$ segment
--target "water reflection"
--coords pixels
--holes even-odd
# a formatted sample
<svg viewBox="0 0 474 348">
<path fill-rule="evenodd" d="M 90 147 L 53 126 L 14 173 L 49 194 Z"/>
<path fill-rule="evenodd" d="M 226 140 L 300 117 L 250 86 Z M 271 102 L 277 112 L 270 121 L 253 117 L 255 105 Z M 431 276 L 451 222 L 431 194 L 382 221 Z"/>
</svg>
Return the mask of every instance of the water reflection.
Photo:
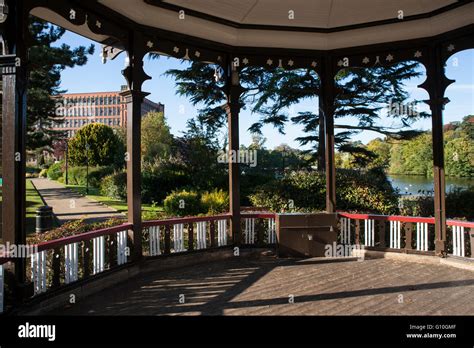
<svg viewBox="0 0 474 348">
<path fill-rule="evenodd" d="M 394 188 L 398 188 L 401 194 L 410 195 L 428 195 L 433 194 L 434 187 L 433 178 L 429 178 L 421 176 L 409 175 L 388 175 L 389 180 Z M 474 186 L 474 178 L 450 178 L 446 177 L 446 192 L 448 192 L 455 187 L 461 187 L 466 188 L 470 186 Z"/>
</svg>

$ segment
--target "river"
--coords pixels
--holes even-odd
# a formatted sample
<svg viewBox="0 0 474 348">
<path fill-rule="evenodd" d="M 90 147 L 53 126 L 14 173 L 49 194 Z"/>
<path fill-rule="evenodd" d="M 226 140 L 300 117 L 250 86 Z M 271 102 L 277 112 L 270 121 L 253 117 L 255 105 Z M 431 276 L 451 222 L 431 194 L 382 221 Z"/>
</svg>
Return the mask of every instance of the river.
<svg viewBox="0 0 474 348">
<path fill-rule="evenodd" d="M 434 190 L 433 178 L 429 178 L 421 176 L 411 175 L 388 175 L 389 180 L 394 188 L 398 188 L 401 194 L 412 194 L 414 195 L 423 194 L 423 189 L 425 192 Z M 474 186 L 474 178 L 464 178 L 446 177 L 446 192 L 450 191 L 453 187 L 465 187 Z"/>
</svg>

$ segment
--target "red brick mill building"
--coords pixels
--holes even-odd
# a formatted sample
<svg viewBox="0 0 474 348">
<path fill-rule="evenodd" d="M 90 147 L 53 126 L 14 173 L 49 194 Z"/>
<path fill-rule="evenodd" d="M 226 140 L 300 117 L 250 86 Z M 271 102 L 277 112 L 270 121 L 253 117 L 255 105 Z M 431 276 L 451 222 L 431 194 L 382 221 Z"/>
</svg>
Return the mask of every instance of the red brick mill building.
<svg viewBox="0 0 474 348">
<path fill-rule="evenodd" d="M 64 122 L 51 129 L 66 132 L 68 138 L 73 137 L 80 128 L 88 124 L 96 122 L 112 127 L 126 127 L 127 119 L 127 109 L 124 97 L 120 95 L 121 91 L 114 91 L 110 92 L 71 93 L 64 94 L 58 97 L 58 102 L 56 106 L 58 116 L 64 116 Z M 141 107 L 141 112 L 142 116 L 150 112 L 164 112 L 164 105 L 160 103 L 156 103 L 144 97 Z M 126 87 L 122 85 L 121 90 L 123 91 Z"/>
</svg>

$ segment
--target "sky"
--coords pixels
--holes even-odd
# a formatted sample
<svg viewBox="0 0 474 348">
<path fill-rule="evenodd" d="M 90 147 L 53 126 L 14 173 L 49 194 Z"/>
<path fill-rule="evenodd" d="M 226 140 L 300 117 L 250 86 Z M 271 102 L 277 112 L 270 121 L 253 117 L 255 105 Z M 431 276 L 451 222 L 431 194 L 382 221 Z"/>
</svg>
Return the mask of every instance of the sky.
<svg viewBox="0 0 474 348">
<path fill-rule="evenodd" d="M 65 43 L 73 47 L 81 45 L 88 46 L 95 43 L 96 49 L 94 55 L 89 57 L 88 63 L 81 67 L 67 68 L 61 74 L 61 88 L 70 93 L 77 93 L 111 91 L 118 91 L 125 81 L 121 73 L 125 63 L 125 55 L 121 54 L 114 60 L 103 64 L 100 55 L 101 45 L 69 31 L 55 44 L 59 45 Z M 165 106 L 165 116 L 170 127 L 172 134 L 179 136 L 186 128 L 186 122 L 197 114 L 196 109 L 186 98 L 175 95 L 175 79 L 162 75 L 169 69 L 185 69 L 188 63 L 172 58 L 163 57 L 157 60 L 151 60 L 145 56 L 144 71 L 153 78 L 145 82 L 142 89 L 151 94 L 147 97 L 155 102 L 162 102 Z M 456 53 L 448 60 L 446 68 L 446 77 L 457 81 L 447 88 L 446 95 L 450 100 L 444 110 L 444 123 L 459 121 L 465 116 L 474 113 L 474 49 Z M 294 139 L 303 134 L 301 126 L 294 125 L 289 122 L 285 127 L 285 134 L 281 134 L 271 126 L 264 126 L 262 131 L 266 141 L 265 146 L 270 149 L 284 143 L 296 148 L 305 149 Z M 248 130 L 249 126 L 259 117 L 245 110 L 240 113 L 240 143 L 246 145 L 251 144 L 251 135 Z M 425 80 L 424 67 L 421 78 L 409 80 L 405 86 L 410 96 L 408 101 L 416 99 L 421 100 L 429 99 L 426 91 L 416 87 Z M 317 98 L 299 103 L 291 110 L 290 115 L 303 111 L 318 110 Z M 365 131 L 352 138 L 365 143 L 381 135 L 373 132 Z M 431 119 L 417 121 L 412 127 L 416 129 L 431 130 Z M 385 117 L 386 110 L 381 116 L 381 124 L 391 125 L 393 121 Z M 428 105 L 421 103 L 416 111 L 429 111 Z"/>
</svg>

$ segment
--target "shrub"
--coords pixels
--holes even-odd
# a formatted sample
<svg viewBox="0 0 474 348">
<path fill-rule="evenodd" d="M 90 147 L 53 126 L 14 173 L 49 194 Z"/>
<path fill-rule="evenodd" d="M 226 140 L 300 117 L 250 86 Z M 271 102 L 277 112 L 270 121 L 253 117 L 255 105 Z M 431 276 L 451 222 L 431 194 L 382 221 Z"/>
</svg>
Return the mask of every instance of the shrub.
<svg viewBox="0 0 474 348">
<path fill-rule="evenodd" d="M 92 223 L 88 223 L 81 219 L 68 222 L 55 229 L 48 231 L 44 233 L 31 235 L 27 239 L 28 244 L 35 244 L 75 235 L 103 228 L 115 226 L 124 223 L 124 218 L 112 218 L 102 222 Z"/>
<path fill-rule="evenodd" d="M 142 211 L 142 220 L 159 220 L 164 219 L 168 217 L 166 213 L 161 211 Z"/>
<path fill-rule="evenodd" d="M 201 202 L 199 194 L 195 191 L 188 191 L 184 190 L 180 191 L 174 191 L 164 199 L 164 211 L 168 214 L 172 216 L 182 216 L 197 215 L 203 212 L 203 208 Z"/>
<path fill-rule="evenodd" d="M 89 167 L 89 185 L 92 187 L 100 187 L 102 179 L 106 176 L 112 174 L 114 169 L 110 166 L 106 166 L 102 167 Z M 83 166 L 79 166 L 77 167 L 73 167 L 68 169 L 68 183 L 74 185 L 86 185 L 87 181 L 87 167 Z M 66 173 L 64 173 L 63 175 L 64 181 Z"/>
<path fill-rule="evenodd" d="M 63 162 L 59 162 L 52 164 L 47 171 L 47 177 L 52 180 L 57 180 L 63 173 Z"/>
<path fill-rule="evenodd" d="M 142 201 L 145 203 L 160 202 L 173 191 L 185 187 L 189 182 L 189 180 L 183 172 L 173 167 L 173 164 L 162 160 L 156 160 L 152 162 L 144 162 L 142 169 Z"/>
<path fill-rule="evenodd" d="M 249 196 L 252 205 L 260 207 L 267 207 L 274 211 L 300 211 L 304 212 L 321 211 L 325 209 L 325 174 L 314 171 L 295 171 L 286 174 L 282 179 L 273 181 L 266 184 Z M 398 194 L 393 188 L 383 172 L 379 170 L 372 170 L 361 172 L 355 170 L 339 169 L 336 173 L 336 204 L 338 209 L 386 214 L 396 213 L 398 204 Z"/>
<path fill-rule="evenodd" d="M 201 199 L 201 203 L 202 207 L 206 210 L 208 214 L 217 214 L 229 211 L 229 196 L 227 192 L 220 190 L 215 189 L 214 191 L 210 192 L 206 192 L 202 194 Z"/>
<path fill-rule="evenodd" d="M 470 220 L 474 220 L 474 186 L 466 188 L 457 187 L 446 193 L 446 214 L 447 218 L 460 218 Z M 430 196 L 406 196 L 401 198 L 400 197 L 401 214 L 409 216 L 434 216 L 434 197 Z"/>
<path fill-rule="evenodd" d="M 119 199 L 126 199 L 127 195 L 126 185 L 127 181 L 127 177 L 126 172 L 116 172 L 112 174 L 106 176 L 101 180 L 100 189 L 100 194 L 105 196 L 114 198 Z"/>
<path fill-rule="evenodd" d="M 47 176 L 48 169 L 42 169 L 39 174 L 39 177 L 42 178 L 46 178 Z"/>
</svg>

